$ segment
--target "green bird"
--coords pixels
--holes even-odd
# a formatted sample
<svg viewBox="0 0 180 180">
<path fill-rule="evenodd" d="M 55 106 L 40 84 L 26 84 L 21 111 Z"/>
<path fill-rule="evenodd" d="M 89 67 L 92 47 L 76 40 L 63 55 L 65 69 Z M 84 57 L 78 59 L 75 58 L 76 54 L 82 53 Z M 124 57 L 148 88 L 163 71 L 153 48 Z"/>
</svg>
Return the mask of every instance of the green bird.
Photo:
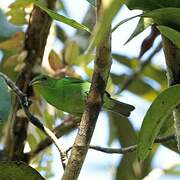
<svg viewBox="0 0 180 180">
<path fill-rule="evenodd" d="M 59 79 L 55 79 L 46 75 L 40 75 L 38 76 L 37 76 L 32 80 L 30 84 L 34 86 L 38 93 L 50 104 L 60 110 L 79 116 L 81 116 L 85 108 L 85 104 L 87 97 L 88 92 L 90 88 L 91 83 L 90 82 L 74 78 L 68 77 L 61 78 Z M 111 98 L 109 94 L 106 92 L 103 99 L 104 101 L 103 105 L 103 109 L 117 113 L 124 116 L 129 116 L 131 111 L 134 110 L 134 106 L 124 103 L 123 103 Z"/>
</svg>

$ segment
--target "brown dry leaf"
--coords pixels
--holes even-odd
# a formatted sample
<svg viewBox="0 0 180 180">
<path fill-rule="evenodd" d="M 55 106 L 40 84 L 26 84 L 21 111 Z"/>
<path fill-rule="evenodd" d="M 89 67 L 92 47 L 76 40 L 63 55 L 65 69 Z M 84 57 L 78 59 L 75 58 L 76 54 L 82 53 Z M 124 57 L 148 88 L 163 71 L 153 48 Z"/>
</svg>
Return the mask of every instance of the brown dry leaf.
<svg viewBox="0 0 180 180">
<path fill-rule="evenodd" d="M 24 32 L 16 32 L 11 39 L 4 41 L 0 43 L 0 49 L 6 50 L 10 50 L 21 49 L 23 47 L 25 35 Z"/>
<path fill-rule="evenodd" d="M 19 72 L 24 68 L 26 64 L 23 62 L 18 64 L 17 64 L 14 69 L 15 72 Z"/>
<path fill-rule="evenodd" d="M 18 55 L 16 54 L 17 55 L 13 55 L 9 57 L 8 56 L 8 60 L 7 58 L 3 65 L 4 68 L 9 67 L 13 67 L 17 65 L 18 61 Z"/>
<path fill-rule="evenodd" d="M 18 62 L 22 62 L 26 59 L 28 52 L 27 50 L 23 50 L 23 52 L 22 50 L 18 56 Z"/>
<path fill-rule="evenodd" d="M 60 56 L 53 50 L 51 50 L 50 54 L 49 52 L 49 57 L 48 58 L 49 64 L 53 71 L 54 69 L 55 72 L 60 70 L 61 69 L 63 65 L 62 64 L 62 60 Z"/>
</svg>

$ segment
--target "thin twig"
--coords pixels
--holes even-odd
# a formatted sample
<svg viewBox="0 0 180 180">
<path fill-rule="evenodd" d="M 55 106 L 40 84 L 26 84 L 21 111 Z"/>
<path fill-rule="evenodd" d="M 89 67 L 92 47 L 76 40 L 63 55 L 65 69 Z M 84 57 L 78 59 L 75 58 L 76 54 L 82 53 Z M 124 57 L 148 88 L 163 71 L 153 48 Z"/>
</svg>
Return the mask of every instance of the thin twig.
<svg viewBox="0 0 180 180">
<path fill-rule="evenodd" d="M 9 77 L 4 74 L 0 72 L 0 77 L 2 77 L 10 88 L 11 88 L 18 98 L 24 111 L 30 122 L 46 134 L 54 143 L 58 150 L 60 154 L 61 159 L 63 168 L 65 169 L 66 161 L 67 161 L 67 157 L 65 153 L 62 150 L 60 146 L 57 138 L 52 131 L 43 125 L 44 124 L 30 112 L 29 107 L 31 103 L 27 97 L 15 84 Z"/>
<path fill-rule="evenodd" d="M 131 20 L 137 17 L 139 17 L 143 14 L 139 14 L 128 18 L 121 21 L 116 25 L 112 28 L 111 32 L 114 32 L 118 27 L 127 22 L 130 20 Z"/>
<path fill-rule="evenodd" d="M 77 128 L 79 121 L 80 123 L 80 118 L 78 118 L 74 116 L 71 115 L 66 118 L 68 119 L 66 119 L 59 125 L 53 129 L 53 132 L 57 138 L 59 138 L 64 135 L 69 133 L 76 128 Z M 49 137 L 48 137 L 44 139 L 38 143 L 35 149 L 28 153 L 28 159 L 31 159 L 35 157 L 35 156 L 46 148 L 50 146 L 53 143 Z"/>
<path fill-rule="evenodd" d="M 124 154 L 128 153 L 133 152 L 137 149 L 137 143 L 136 145 L 132 145 L 127 147 L 121 148 L 111 148 L 103 147 L 95 145 L 91 145 L 90 144 L 89 149 L 91 149 L 105 153 L 112 154 Z M 159 143 L 166 142 L 171 140 L 175 140 L 176 139 L 174 134 L 172 135 L 171 135 L 159 138 L 156 138 L 155 143 Z M 71 147 L 66 150 L 66 154 L 68 154 L 68 152 L 73 148 Z"/>
</svg>

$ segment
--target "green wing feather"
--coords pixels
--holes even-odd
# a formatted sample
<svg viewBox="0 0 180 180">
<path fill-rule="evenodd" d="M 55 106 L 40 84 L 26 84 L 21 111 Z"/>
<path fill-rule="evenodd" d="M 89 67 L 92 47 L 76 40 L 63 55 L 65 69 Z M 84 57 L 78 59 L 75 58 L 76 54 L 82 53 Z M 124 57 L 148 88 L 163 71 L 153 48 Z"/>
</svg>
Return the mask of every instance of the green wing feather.
<svg viewBox="0 0 180 180">
<path fill-rule="evenodd" d="M 47 79 L 45 82 L 43 77 L 40 76 L 34 80 L 38 80 L 38 84 L 36 84 L 38 90 L 43 98 L 58 109 L 72 114 L 78 115 L 82 115 L 83 112 L 85 108 L 85 104 L 87 97 L 88 92 L 90 88 L 91 83 L 90 82 L 75 78 L 69 77 L 67 77 L 59 79 L 55 79 L 48 77 L 48 81 Z M 104 101 L 103 108 L 110 111 L 126 116 L 129 116 L 131 111 L 135 108 L 132 105 L 126 104 L 115 100 L 111 98 L 107 91 L 104 95 Z"/>
</svg>

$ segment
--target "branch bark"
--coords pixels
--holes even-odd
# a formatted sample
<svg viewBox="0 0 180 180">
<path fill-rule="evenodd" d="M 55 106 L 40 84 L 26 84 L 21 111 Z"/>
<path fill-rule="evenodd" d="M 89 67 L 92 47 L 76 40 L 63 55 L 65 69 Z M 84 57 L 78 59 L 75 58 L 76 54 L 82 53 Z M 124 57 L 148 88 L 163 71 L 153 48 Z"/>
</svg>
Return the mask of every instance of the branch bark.
<svg viewBox="0 0 180 180">
<path fill-rule="evenodd" d="M 129 146 L 128 147 L 118 148 L 111 148 L 103 147 L 95 145 L 89 145 L 89 149 L 91 149 L 105 153 L 110 154 L 124 154 L 128 153 L 133 152 L 137 149 L 137 144 Z M 155 143 L 161 143 L 173 140 L 175 140 L 175 135 L 173 134 L 174 135 L 165 136 L 167 137 L 156 138 L 154 142 Z M 72 148 L 71 146 L 67 151 L 66 149 L 66 153 L 68 153 Z"/>
<path fill-rule="evenodd" d="M 166 62 L 167 66 L 167 71 L 169 87 L 170 86 L 177 84 L 180 84 L 180 49 L 179 49 L 173 45 L 173 43 L 165 37 L 163 37 L 163 46 L 165 57 Z M 180 105 L 178 105 L 174 111 L 173 111 L 175 127 L 178 147 L 179 153 L 180 151 Z"/>
<path fill-rule="evenodd" d="M 99 113 L 100 112 L 103 101 L 103 95 L 105 90 L 108 77 L 111 65 L 111 26 L 109 26 L 106 33 L 103 38 L 99 44 L 96 48 L 96 56 L 93 75 L 92 82 L 89 94 L 87 100 L 86 104 L 86 108 L 82 116 L 82 117 L 78 133 L 74 143 L 70 157 L 62 179 L 65 180 L 70 180 L 68 179 L 74 180 L 78 178 L 81 169 L 87 153 L 88 149 L 94 130 Z M 102 12 L 102 5 L 103 1 L 99 0 L 97 0 L 97 18 L 96 23 L 100 22 L 103 15 Z"/>
<path fill-rule="evenodd" d="M 45 12 L 41 11 L 38 7 L 34 7 L 32 11 L 31 16 L 26 34 L 26 38 L 24 44 L 24 49 L 28 52 L 27 56 L 25 60 L 25 66 L 19 76 L 17 80 L 16 84 L 24 94 L 27 94 L 28 98 L 30 95 L 28 86 L 33 74 L 32 70 L 35 64 L 41 62 L 43 56 L 47 38 L 51 24 L 52 20 L 51 19 Z M 23 152 L 26 138 L 27 134 L 28 121 L 27 118 L 22 117 L 18 117 L 17 114 L 18 110 L 21 109 L 20 103 L 18 101 L 17 97 L 16 97 L 13 102 L 13 106 L 12 104 L 13 109 L 10 117 L 9 126 L 7 132 L 6 140 L 5 145 L 5 150 L 8 154 L 9 156 L 9 160 L 23 160 Z M 55 0 L 46 0 L 47 6 L 49 8 L 54 10 Z"/>
</svg>

